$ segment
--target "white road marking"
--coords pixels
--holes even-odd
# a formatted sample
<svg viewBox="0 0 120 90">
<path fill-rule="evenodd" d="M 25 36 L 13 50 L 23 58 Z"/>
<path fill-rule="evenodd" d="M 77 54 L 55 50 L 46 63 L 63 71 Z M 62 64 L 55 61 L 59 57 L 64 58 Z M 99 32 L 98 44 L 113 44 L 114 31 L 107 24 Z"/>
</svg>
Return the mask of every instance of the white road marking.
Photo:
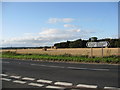
<svg viewBox="0 0 120 90">
<path fill-rule="evenodd" d="M 64 82 L 56 82 L 53 84 L 58 85 L 68 86 L 72 86 L 73 84 L 72 83 Z"/>
<path fill-rule="evenodd" d="M 42 84 L 34 83 L 29 83 L 28 85 L 41 87 L 45 85 Z"/>
<path fill-rule="evenodd" d="M 2 63 L 9 63 L 11 62 L 2 61 Z"/>
<path fill-rule="evenodd" d="M 20 76 L 9 76 L 12 78 L 18 79 L 22 77 Z"/>
<path fill-rule="evenodd" d="M 46 67 L 48 65 L 40 65 L 38 66 L 42 66 Z"/>
<path fill-rule="evenodd" d="M 52 86 L 48 85 L 50 86 L 46 86 L 46 88 L 58 89 L 66 89 L 63 87 L 56 86 Z"/>
<path fill-rule="evenodd" d="M 21 79 L 25 80 L 29 80 L 31 81 L 35 80 L 35 78 L 31 78 L 25 77 Z"/>
<path fill-rule="evenodd" d="M 102 71 L 109 71 L 109 69 L 88 69 L 91 70 Z"/>
<path fill-rule="evenodd" d="M 84 68 L 72 67 L 66 67 L 72 69 L 77 69 L 86 70 L 88 68 Z"/>
<path fill-rule="evenodd" d="M 109 69 L 100 69 L 88 68 L 84 68 L 72 67 L 66 67 L 72 69 L 86 70 L 90 70 L 101 71 L 109 71 Z"/>
<path fill-rule="evenodd" d="M 32 65 L 38 65 L 36 64 L 29 64 Z"/>
<path fill-rule="evenodd" d="M 64 68 L 66 67 L 58 66 L 46 66 L 48 67 L 59 68 Z"/>
<path fill-rule="evenodd" d="M 2 76 L 9 76 L 6 74 L 0 74 Z"/>
<path fill-rule="evenodd" d="M 37 64 L 31 64 L 29 65 L 40 66 L 45 67 L 58 68 L 65 68 L 74 69 L 83 70 L 87 70 L 100 71 L 109 71 L 109 69 L 101 69 L 89 68 L 85 68 L 73 67 L 69 67 L 59 66 L 51 65 L 47 65 L 41 64 L 43 65 Z"/>
<path fill-rule="evenodd" d="M 112 87 L 104 87 L 104 89 L 108 89 L 115 90 L 120 90 L 120 88 Z"/>
<path fill-rule="evenodd" d="M 29 65 L 39 66 L 46 67 L 59 68 L 66 68 L 62 66 L 57 66 L 49 65 L 45 65 L 41 64 L 43 65 L 35 64 L 31 64 Z"/>
<path fill-rule="evenodd" d="M 16 83 L 23 84 L 27 83 L 24 81 L 14 80 L 13 82 Z"/>
<path fill-rule="evenodd" d="M 11 79 L 5 78 L 1 78 L 1 80 L 7 81 L 11 81 Z"/>
<path fill-rule="evenodd" d="M 97 88 L 97 86 L 95 85 L 88 85 L 82 84 L 78 84 L 77 87 L 81 87 L 88 88 Z"/>
<path fill-rule="evenodd" d="M 51 83 L 53 82 L 49 80 L 45 80 L 39 79 L 41 80 L 37 80 L 37 82 L 46 83 L 52 84 Z"/>
</svg>

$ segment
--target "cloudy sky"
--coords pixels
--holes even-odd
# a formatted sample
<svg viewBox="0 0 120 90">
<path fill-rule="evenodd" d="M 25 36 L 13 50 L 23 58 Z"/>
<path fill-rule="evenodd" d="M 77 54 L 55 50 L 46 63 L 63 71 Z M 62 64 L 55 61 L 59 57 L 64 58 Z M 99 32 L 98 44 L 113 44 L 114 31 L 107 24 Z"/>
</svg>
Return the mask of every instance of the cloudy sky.
<svg viewBox="0 0 120 90">
<path fill-rule="evenodd" d="M 118 3 L 116 2 L 100 2 L 102 3 L 94 2 L 3 2 L 2 5 L 2 39 L 1 39 L 3 48 L 4 47 L 13 46 L 50 46 L 55 44 L 55 43 L 69 40 L 84 39 L 88 39 L 93 36 L 95 36 L 99 38 L 99 39 L 104 38 L 116 38 L 118 34 Z"/>
</svg>

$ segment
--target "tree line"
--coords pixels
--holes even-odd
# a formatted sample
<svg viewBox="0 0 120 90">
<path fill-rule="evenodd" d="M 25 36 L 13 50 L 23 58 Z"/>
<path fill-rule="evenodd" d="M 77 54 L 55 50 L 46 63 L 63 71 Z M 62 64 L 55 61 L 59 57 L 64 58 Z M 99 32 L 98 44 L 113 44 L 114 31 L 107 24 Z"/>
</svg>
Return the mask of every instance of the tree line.
<svg viewBox="0 0 120 90">
<path fill-rule="evenodd" d="M 87 40 L 78 39 L 74 41 L 68 41 L 64 42 L 56 43 L 53 45 L 56 46 L 58 48 L 87 48 L 86 43 L 89 42 L 94 42 L 105 41 L 109 42 L 110 45 L 107 47 L 112 48 L 119 48 L 120 46 L 120 38 L 118 39 L 109 39 L 111 38 L 99 39 L 98 41 L 97 37 L 92 37 Z"/>
</svg>

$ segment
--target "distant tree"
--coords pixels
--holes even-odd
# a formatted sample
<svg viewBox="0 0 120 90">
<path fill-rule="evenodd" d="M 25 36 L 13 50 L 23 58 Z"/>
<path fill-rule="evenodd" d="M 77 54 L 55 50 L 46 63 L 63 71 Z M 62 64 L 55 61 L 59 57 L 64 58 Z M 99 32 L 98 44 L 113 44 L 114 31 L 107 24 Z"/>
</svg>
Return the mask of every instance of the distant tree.
<svg viewBox="0 0 120 90">
<path fill-rule="evenodd" d="M 97 37 L 92 37 L 90 38 L 89 39 L 89 40 L 84 40 L 80 39 L 73 41 L 62 42 L 54 44 L 54 46 L 55 46 L 59 48 L 86 48 L 87 47 L 86 44 L 88 41 L 90 41 L 88 42 L 92 41 L 95 42 L 93 41 L 98 42 L 103 41 L 107 41 L 111 44 L 107 47 L 109 47 L 113 48 L 120 47 L 120 38 L 118 39 L 109 39 L 111 38 L 99 39 L 98 41 Z"/>
<path fill-rule="evenodd" d="M 66 43 L 68 42 L 63 42 L 59 43 L 53 45 L 59 48 L 68 48 L 70 46 Z"/>
<path fill-rule="evenodd" d="M 81 48 L 83 43 L 82 44 L 82 40 L 80 39 L 77 40 L 69 44 L 69 47 L 72 48 Z"/>
<path fill-rule="evenodd" d="M 96 37 L 93 37 L 89 38 L 89 41 L 97 41 L 98 38 Z"/>
<path fill-rule="evenodd" d="M 120 45 L 120 37 L 119 39 L 115 41 L 114 46 L 114 47 L 118 47 L 119 49 Z"/>
</svg>

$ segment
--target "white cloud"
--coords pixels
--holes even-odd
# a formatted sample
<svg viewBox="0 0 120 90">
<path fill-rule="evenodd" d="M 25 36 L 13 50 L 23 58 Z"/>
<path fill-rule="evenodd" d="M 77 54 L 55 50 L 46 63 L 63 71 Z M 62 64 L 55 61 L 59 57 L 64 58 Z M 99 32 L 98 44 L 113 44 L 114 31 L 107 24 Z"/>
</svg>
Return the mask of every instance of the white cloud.
<svg viewBox="0 0 120 90">
<path fill-rule="evenodd" d="M 68 24 L 64 24 L 64 27 L 69 28 L 74 28 L 76 26 L 74 25 Z"/>
<path fill-rule="evenodd" d="M 86 33 L 84 30 L 84 32 L 79 29 L 65 29 L 49 28 L 44 28 L 43 31 L 40 32 L 36 34 L 37 33 L 33 33 L 32 35 L 32 33 L 27 35 L 26 33 L 23 37 L 21 37 L 11 38 L 7 40 L 3 40 L 2 43 L 3 46 L 12 46 L 10 45 L 15 46 L 43 46 L 48 45 L 46 46 L 50 45 L 54 45 L 57 41 L 58 42 L 69 40 L 74 40 L 79 38 L 88 37 L 89 37 L 89 35 L 93 32 L 88 31 L 90 32 L 86 31 Z"/>
<path fill-rule="evenodd" d="M 72 18 L 49 18 L 48 21 L 48 23 L 52 23 L 50 24 L 62 22 L 65 23 L 69 23 L 74 21 L 74 19 Z"/>
<path fill-rule="evenodd" d="M 75 20 L 72 18 L 64 18 L 60 20 L 63 21 L 61 22 L 68 23 L 73 22 Z"/>
<path fill-rule="evenodd" d="M 78 29 L 74 29 L 70 31 L 74 32 L 80 32 L 82 30 Z"/>
<path fill-rule="evenodd" d="M 45 28 L 47 29 L 43 29 L 43 31 L 38 34 L 42 35 L 49 35 L 58 33 L 59 30 L 54 28 Z"/>
<path fill-rule="evenodd" d="M 48 21 L 48 23 L 56 23 L 60 21 L 60 19 L 56 18 L 50 18 Z"/>
</svg>

